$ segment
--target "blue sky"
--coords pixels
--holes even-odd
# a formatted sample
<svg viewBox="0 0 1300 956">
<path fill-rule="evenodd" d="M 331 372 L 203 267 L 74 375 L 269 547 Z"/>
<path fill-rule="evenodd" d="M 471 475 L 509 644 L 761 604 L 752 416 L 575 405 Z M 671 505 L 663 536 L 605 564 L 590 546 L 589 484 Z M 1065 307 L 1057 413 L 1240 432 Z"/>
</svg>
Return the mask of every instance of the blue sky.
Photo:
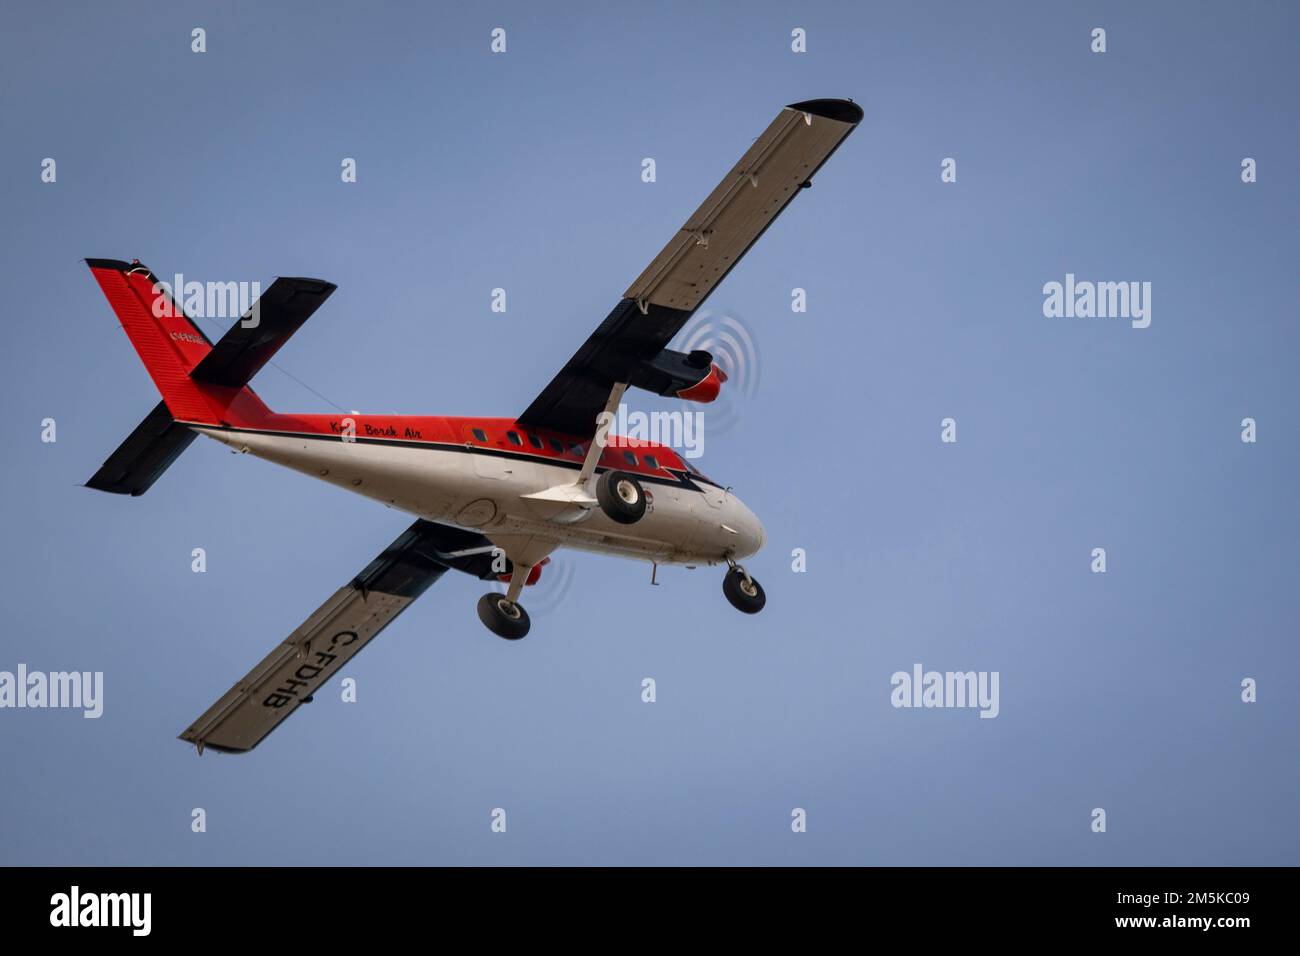
<svg viewBox="0 0 1300 956">
<path fill-rule="evenodd" d="M 0 862 L 16 864 L 617 864 L 1297 864 L 1297 620 L 1296 229 L 1296 12 L 1289 4 L 756 4 L 741 16 L 723 3 L 431 6 L 139 4 L 133 11 L 77 3 L 12 11 L 0 40 L 0 206 L 5 214 L 3 406 L 7 413 L 0 669 L 104 671 L 105 713 L 0 710 Z M 356 659 L 357 704 L 328 689 L 247 757 L 196 756 L 174 736 L 408 525 L 407 516 L 201 440 L 142 499 L 125 499 L 78 488 L 158 398 L 81 257 L 140 258 L 162 276 L 269 282 L 277 275 L 319 275 L 340 288 L 276 360 L 331 403 L 360 411 L 505 415 L 520 413 L 784 103 L 852 96 L 866 120 L 708 302 L 742 321 L 759 342 L 761 383 L 698 463 L 763 517 L 770 543 L 749 565 L 769 594 L 764 613 L 744 618 L 723 601 L 718 569 L 665 569 L 583 555 L 561 554 L 527 641 L 494 639 L 473 613 L 481 583 L 448 575 Z M 1000 673 L 1000 715 L 890 707 L 890 676 L 914 665 Z M 1065 278 L 1152 283 L 1152 324 L 1044 317 L 1042 286 Z M 329 412 L 330 403 L 271 368 L 253 384 L 276 410 Z M 493 27 L 507 29 L 507 54 L 488 52 Z M 493 287 L 508 289 L 508 313 L 488 310 Z M 357 159 L 358 182 L 340 182 L 341 158 Z M 1107 52 L 1089 52 L 1092 28 L 1107 29 Z M 1257 159 L 1258 183 L 1241 182 L 1242 158 Z M 207 29 L 207 53 L 190 52 L 193 27 Z M 958 442 L 940 442 L 942 418 L 957 420 Z M 808 53 L 790 52 L 793 28 L 807 30 Z M 42 158 L 57 160 L 57 183 L 40 182 Z M 190 572 L 192 548 L 207 550 L 207 573 Z M 1258 442 L 1240 441 L 1242 418 L 1258 421 Z M 794 287 L 807 289 L 808 312 L 790 312 Z M 807 833 L 791 833 L 792 808 L 807 810 Z M 1258 680 L 1258 703 L 1240 701 L 1245 677 Z M 42 419 L 57 420 L 57 443 L 40 442 Z M 939 181 L 944 157 L 957 159 L 957 182 Z M 1107 573 L 1089 571 L 1095 547 L 1107 549 Z M 207 810 L 207 833 L 190 832 L 194 807 Z M 642 678 L 657 680 L 657 702 L 641 702 Z M 488 828 L 496 807 L 508 811 L 506 834 Z M 656 159 L 657 182 L 641 182 L 642 158 Z M 791 572 L 792 549 L 806 549 L 807 573 Z"/>
</svg>

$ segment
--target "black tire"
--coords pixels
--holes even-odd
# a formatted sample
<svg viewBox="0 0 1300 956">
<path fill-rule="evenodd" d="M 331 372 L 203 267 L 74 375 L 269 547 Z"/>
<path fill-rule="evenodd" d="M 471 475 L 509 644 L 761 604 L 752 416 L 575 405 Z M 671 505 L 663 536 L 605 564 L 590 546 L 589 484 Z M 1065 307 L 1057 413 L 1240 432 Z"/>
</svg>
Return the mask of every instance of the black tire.
<svg viewBox="0 0 1300 956">
<path fill-rule="evenodd" d="M 632 524 L 638 521 L 645 513 L 647 506 L 646 494 L 639 482 L 632 475 L 619 471 L 607 471 L 601 475 L 596 484 L 596 496 L 601 509 L 612 520 L 621 524 Z"/>
<path fill-rule="evenodd" d="M 743 613 L 756 614 L 765 607 L 765 593 L 757 580 L 751 577 L 748 587 L 745 583 L 745 574 L 738 568 L 730 568 L 724 577 L 723 584 L 723 593 L 731 605 Z"/>
<path fill-rule="evenodd" d="M 477 606 L 478 616 L 485 626 L 499 637 L 508 640 L 520 640 L 528 634 L 530 627 L 530 618 L 520 603 L 508 603 L 502 593 L 492 592 L 481 596 Z"/>
</svg>

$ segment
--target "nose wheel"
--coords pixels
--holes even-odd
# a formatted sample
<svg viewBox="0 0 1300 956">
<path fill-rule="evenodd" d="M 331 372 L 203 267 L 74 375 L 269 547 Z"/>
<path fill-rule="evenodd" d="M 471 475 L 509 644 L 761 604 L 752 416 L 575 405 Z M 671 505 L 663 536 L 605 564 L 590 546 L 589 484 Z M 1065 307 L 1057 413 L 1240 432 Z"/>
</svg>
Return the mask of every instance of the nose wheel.
<svg viewBox="0 0 1300 956">
<path fill-rule="evenodd" d="M 501 638 L 508 640 L 519 640 L 528 634 L 530 627 L 530 619 L 525 609 L 516 601 L 509 600 L 507 595 L 492 592 L 482 596 L 479 600 L 477 607 L 478 616 L 486 627 Z"/>
<path fill-rule="evenodd" d="M 724 596 L 737 610 L 749 614 L 755 614 L 762 610 L 765 605 L 765 594 L 760 584 L 745 571 L 743 567 L 733 564 L 724 576 L 723 585 Z"/>
</svg>

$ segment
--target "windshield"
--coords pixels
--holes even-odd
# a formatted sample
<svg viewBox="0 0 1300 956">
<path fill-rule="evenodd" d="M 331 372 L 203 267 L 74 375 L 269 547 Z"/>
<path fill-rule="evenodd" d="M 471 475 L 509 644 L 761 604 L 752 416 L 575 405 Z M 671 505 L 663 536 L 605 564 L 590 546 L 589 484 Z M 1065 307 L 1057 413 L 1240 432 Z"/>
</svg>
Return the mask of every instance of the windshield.
<svg viewBox="0 0 1300 956">
<path fill-rule="evenodd" d="M 683 456 L 679 456 L 689 473 L 709 481 L 711 480 L 698 469 L 694 465 L 691 461 Z"/>
</svg>

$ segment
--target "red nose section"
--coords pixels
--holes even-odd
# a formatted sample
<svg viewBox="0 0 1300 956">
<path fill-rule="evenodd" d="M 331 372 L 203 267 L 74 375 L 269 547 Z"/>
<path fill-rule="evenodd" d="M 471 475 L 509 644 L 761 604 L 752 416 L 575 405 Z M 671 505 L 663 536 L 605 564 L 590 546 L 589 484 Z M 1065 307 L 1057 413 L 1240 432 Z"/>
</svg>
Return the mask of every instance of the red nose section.
<svg viewBox="0 0 1300 956">
<path fill-rule="evenodd" d="M 550 558 L 548 557 L 532 567 L 525 581 L 525 586 L 531 586 L 536 584 L 539 580 L 541 576 L 543 566 L 549 563 Z M 498 575 L 499 580 L 505 583 L 510 583 L 511 575 L 506 574 Z"/>
<path fill-rule="evenodd" d="M 709 403 L 715 400 L 719 394 L 721 386 L 727 379 L 726 373 L 714 363 L 711 367 L 709 373 L 701 381 L 690 387 L 677 392 L 678 397 L 686 400 L 704 403 Z"/>
</svg>

